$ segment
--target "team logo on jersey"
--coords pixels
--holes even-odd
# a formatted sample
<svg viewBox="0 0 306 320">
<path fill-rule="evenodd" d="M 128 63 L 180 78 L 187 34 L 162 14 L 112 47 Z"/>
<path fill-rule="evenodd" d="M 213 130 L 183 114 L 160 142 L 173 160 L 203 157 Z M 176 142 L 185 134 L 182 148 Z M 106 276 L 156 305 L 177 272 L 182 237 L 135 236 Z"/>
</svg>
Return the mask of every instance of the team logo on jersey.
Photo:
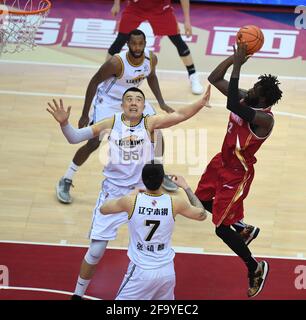
<svg viewBox="0 0 306 320">
<path fill-rule="evenodd" d="M 139 84 L 146 78 L 144 74 L 141 74 L 136 77 L 132 79 L 127 79 L 126 82 L 128 84 L 138 85 Z"/>
<path fill-rule="evenodd" d="M 116 145 L 120 147 L 126 147 L 133 148 L 140 145 L 143 145 L 145 140 L 143 138 L 139 138 L 139 137 L 135 135 L 133 135 L 117 140 L 115 140 Z"/>
<path fill-rule="evenodd" d="M 153 200 L 152 203 L 153 206 L 156 206 L 157 205 L 157 201 L 155 200 Z"/>
</svg>

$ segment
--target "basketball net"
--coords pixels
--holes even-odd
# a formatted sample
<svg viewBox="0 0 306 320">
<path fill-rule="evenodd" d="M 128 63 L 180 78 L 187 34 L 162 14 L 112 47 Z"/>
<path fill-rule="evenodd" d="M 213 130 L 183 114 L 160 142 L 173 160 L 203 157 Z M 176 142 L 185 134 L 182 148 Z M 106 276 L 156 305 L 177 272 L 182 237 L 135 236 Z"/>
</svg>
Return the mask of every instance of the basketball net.
<svg viewBox="0 0 306 320">
<path fill-rule="evenodd" d="M 50 0 L 0 0 L 0 55 L 3 53 L 11 53 L 20 52 L 27 49 L 32 49 L 36 46 L 35 41 L 35 37 L 37 30 L 41 25 L 50 11 L 51 5 Z"/>
</svg>

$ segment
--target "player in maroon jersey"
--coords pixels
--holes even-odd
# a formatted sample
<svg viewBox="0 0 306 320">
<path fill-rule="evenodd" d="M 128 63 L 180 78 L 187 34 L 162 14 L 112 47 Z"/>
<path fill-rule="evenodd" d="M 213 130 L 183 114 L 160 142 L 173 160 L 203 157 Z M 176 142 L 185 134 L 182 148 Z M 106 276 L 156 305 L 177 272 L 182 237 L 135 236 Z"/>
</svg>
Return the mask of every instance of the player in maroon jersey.
<svg viewBox="0 0 306 320">
<path fill-rule="evenodd" d="M 231 111 L 227 130 L 221 151 L 211 160 L 202 176 L 195 193 L 202 202 L 206 210 L 211 211 L 216 229 L 216 233 L 245 263 L 248 269 L 249 284 L 248 297 L 254 297 L 262 290 L 269 268 L 267 261 L 257 262 L 250 251 L 243 236 L 247 228 L 253 226 L 246 226 L 242 221 L 244 214 L 243 201 L 248 194 L 254 175 L 255 154 L 263 143 L 270 136 L 274 123 L 274 119 L 270 108 L 282 98 L 282 92 L 279 88 L 279 82 L 276 77 L 269 75 L 260 76 L 258 82 L 248 91 L 238 89 L 238 85 L 241 66 L 247 60 L 245 44 L 239 44 L 236 50 L 234 46 L 234 54 L 226 59 L 213 70 L 208 79 L 220 92 L 227 96 L 227 108 Z M 224 78 L 225 73 L 233 63 L 233 69 L 229 83 Z"/>
<path fill-rule="evenodd" d="M 126 43 L 129 32 L 138 27 L 143 21 L 148 21 L 153 29 L 154 35 L 163 36 L 168 36 L 170 40 L 176 48 L 180 57 L 188 72 L 192 94 L 201 94 L 205 91 L 201 83 L 200 84 L 199 76 L 196 71 L 190 51 L 186 43 L 181 37 L 179 27 L 171 5 L 171 0 L 129 0 L 122 13 L 120 22 L 118 35 L 108 51 L 107 59 L 115 54 L 120 52 L 122 48 Z M 184 23 L 185 33 L 188 37 L 192 35 L 192 28 L 190 20 L 190 5 L 189 0 L 180 0 L 184 16 Z M 120 12 L 120 0 L 114 0 L 114 4 L 111 11 L 114 17 Z"/>
</svg>

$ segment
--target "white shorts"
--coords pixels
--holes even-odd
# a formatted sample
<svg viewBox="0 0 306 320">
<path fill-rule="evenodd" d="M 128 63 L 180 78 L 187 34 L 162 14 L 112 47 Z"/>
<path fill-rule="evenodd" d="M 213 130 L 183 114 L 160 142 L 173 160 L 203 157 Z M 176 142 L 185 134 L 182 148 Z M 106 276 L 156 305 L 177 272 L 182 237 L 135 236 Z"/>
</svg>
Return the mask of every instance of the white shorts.
<svg viewBox="0 0 306 320">
<path fill-rule="evenodd" d="M 129 194 L 133 189 L 138 188 L 144 188 L 144 185 L 140 185 L 124 187 L 122 186 L 117 186 L 111 183 L 107 179 L 102 182 L 102 189 L 99 194 L 95 207 L 93 211 L 93 215 L 91 228 L 89 234 L 89 238 L 92 240 L 112 240 L 116 239 L 117 235 L 117 231 L 119 227 L 123 224 L 128 222 L 128 213 L 126 212 L 104 215 L 100 213 L 100 208 L 106 199 L 107 200 L 117 198 Z"/>
<path fill-rule="evenodd" d="M 123 110 L 121 105 L 122 101 L 120 100 L 114 99 L 107 96 L 108 97 L 103 97 L 103 100 L 98 102 L 96 96 L 94 99 L 95 102 L 89 113 L 89 123 L 93 124 L 94 123 L 98 122 L 104 119 L 112 117 L 115 113 L 122 112 Z M 156 113 L 154 109 L 149 102 L 146 101 L 144 110 L 143 114 L 146 115 L 155 115 Z"/>
<path fill-rule="evenodd" d="M 166 265 L 156 269 L 143 269 L 131 262 L 129 264 L 127 272 L 125 275 L 119 290 L 117 294 L 116 300 L 174 300 L 174 291 L 176 279 L 175 278 L 174 261 Z"/>
</svg>

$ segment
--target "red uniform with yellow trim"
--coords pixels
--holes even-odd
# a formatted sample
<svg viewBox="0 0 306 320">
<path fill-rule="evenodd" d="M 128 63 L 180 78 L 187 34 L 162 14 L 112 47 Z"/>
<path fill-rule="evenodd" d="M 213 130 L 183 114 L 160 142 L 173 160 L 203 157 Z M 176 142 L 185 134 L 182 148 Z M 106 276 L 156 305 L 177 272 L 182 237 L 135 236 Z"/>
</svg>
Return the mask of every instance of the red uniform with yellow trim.
<svg viewBox="0 0 306 320">
<path fill-rule="evenodd" d="M 231 112 L 229 120 L 227 132 L 223 143 L 222 150 L 211 160 L 202 176 L 195 193 L 200 200 L 207 201 L 214 199 L 213 206 L 213 222 L 217 227 L 221 224 L 230 225 L 242 219 L 244 215 L 243 201 L 247 196 L 254 177 L 254 165 L 257 161 L 255 154 L 270 134 L 271 132 L 265 137 L 258 137 L 250 130 L 250 124 Z M 261 111 L 263 111 L 274 117 L 269 108 Z"/>
<path fill-rule="evenodd" d="M 135 29 L 143 22 L 147 20 L 152 27 L 154 34 L 162 36 L 165 35 L 174 35 L 179 34 L 179 30 L 177 22 L 171 4 L 171 0 L 130 0 L 127 5 L 123 11 L 122 14 L 119 27 L 119 32 L 126 34 Z"/>
</svg>

